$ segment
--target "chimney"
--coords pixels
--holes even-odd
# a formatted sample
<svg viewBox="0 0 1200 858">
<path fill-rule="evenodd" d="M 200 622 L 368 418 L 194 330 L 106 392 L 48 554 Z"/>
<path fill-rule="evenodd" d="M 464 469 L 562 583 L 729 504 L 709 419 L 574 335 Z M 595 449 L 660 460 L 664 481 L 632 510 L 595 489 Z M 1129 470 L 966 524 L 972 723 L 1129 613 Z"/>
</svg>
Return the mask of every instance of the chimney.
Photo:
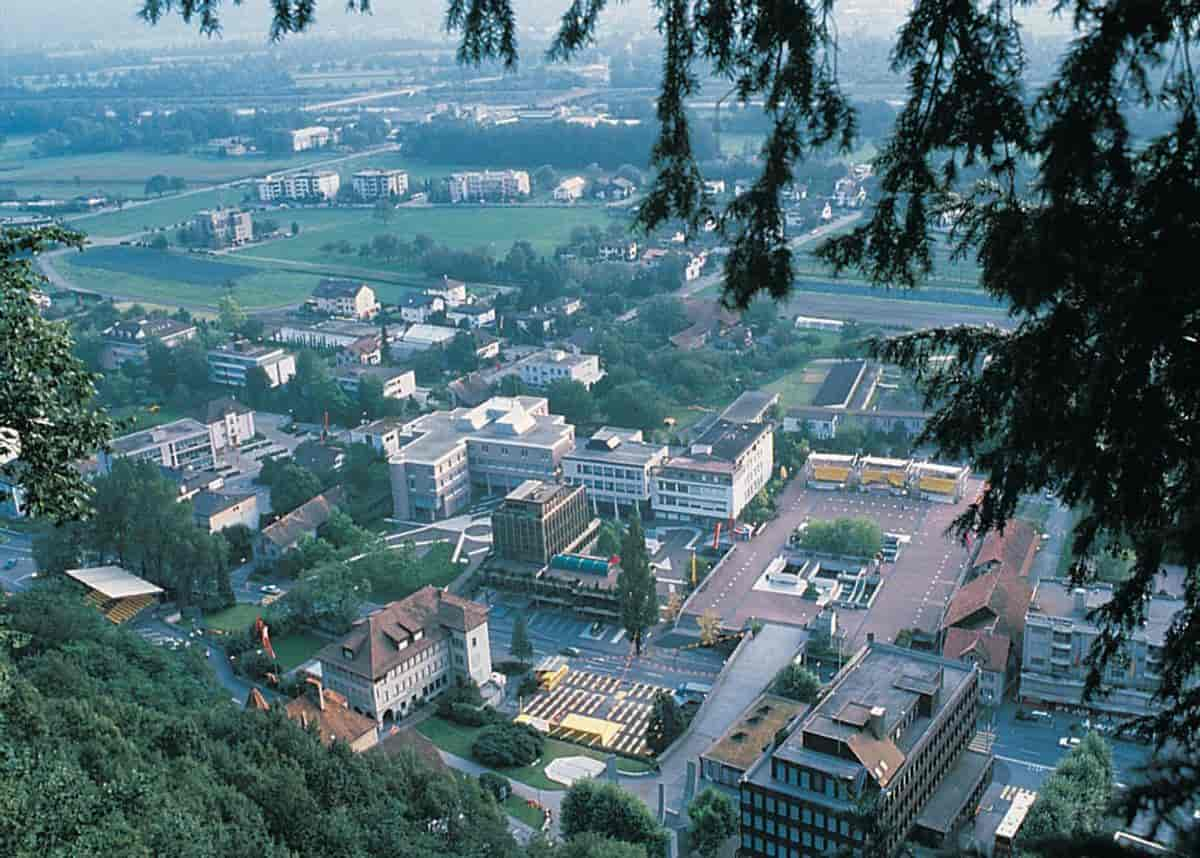
<svg viewBox="0 0 1200 858">
<path fill-rule="evenodd" d="M 874 706 L 870 708 L 868 726 L 873 737 L 880 740 L 885 739 L 885 724 L 886 708 L 881 706 Z"/>
<path fill-rule="evenodd" d="M 1074 601 L 1074 609 L 1076 613 L 1082 615 L 1086 614 L 1086 590 L 1083 588 L 1077 588 L 1073 591 Z"/>
<path fill-rule="evenodd" d="M 867 632 L 867 642 L 868 646 L 874 645 L 875 637 L 874 632 Z"/>
</svg>

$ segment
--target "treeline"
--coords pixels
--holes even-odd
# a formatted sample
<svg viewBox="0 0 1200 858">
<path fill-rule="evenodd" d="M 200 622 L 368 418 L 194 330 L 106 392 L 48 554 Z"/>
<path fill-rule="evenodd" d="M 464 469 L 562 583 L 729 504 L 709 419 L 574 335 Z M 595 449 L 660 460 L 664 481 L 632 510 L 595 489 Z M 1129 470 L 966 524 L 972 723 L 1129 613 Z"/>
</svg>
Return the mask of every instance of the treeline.
<svg viewBox="0 0 1200 858">
<path fill-rule="evenodd" d="M 480 126 L 471 122 L 433 122 L 416 128 L 406 135 L 406 153 L 434 163 L 489 166 L 508 163 L 513 165 L 548 164 L 558 167 L 574 167 L 594 163 L 605 169 L 614 169 L 623 164 L 646 165 L 659 128 L 655 122 L 642 122 L 637 125 L 600 125 L 594 128 L 562 122 L 544 123 L 520 122 L 496 126 Z M 695 127 L 691 130 L 693 151 L 699 160 L 714 158 L 718 153 L 716 139 L 709 128 Z"/>
<path fill-rule="evenodd" d="M 284 95 L 294 90 L 294 82 L 290 74 L 274 59 L 251 58 L 200 63 L 153 64 L 143 68 L 129 68 L 118 70 L 77 68 L 73 71 L 66 71 L 56 66 L 39 74 L 30 74 L 30 82 L 37 87 L 53 88 L 56 95 L 107 97 L 119 96 L 169 98 L 199 95 L 209 97 L 261 94 L 275 96 Z M 20 89 L 14 89 L 14 94 L 22 93 Z"/>
</svg>

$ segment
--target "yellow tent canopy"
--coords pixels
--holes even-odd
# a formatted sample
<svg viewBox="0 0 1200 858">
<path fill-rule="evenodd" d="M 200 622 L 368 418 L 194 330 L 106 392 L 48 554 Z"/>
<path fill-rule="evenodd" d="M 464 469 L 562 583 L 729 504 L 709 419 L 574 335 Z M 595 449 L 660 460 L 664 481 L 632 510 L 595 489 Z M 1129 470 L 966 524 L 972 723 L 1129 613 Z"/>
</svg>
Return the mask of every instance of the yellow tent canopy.
<svg viewBox="0 0 1200 858">
<path fill-rule="evenodd" d="M 610 746 L 622 729 L 622 724 L 602 719 L 572 713 L 567 715 L 560 721 L 559 726 L 566 729 L 585 734 L 590 737 L 599 739 L 601 745 Z"/>
</svg>

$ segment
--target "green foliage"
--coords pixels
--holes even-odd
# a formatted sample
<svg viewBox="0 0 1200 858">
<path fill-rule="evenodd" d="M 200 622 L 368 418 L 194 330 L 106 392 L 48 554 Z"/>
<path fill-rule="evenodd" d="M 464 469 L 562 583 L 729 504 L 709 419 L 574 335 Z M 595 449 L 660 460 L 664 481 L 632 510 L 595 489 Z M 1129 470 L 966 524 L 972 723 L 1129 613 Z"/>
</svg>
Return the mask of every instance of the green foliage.
<svg viewBox="0 0 1200 858">
<path fill-rule="evenodd" d="M 370 582 L 362 577 L 357 565 L 331 560 L 322 563 L 307 571 L 283 597 L 269 605 L 265 618 L 279 636 L 302 626 L 320 628 L 334 634 L 342 634 L 349 630 L 353 622 L 358 619 L 361 606 L 372 594 Z"/>
<path fill-rule="evenodd" d="M 248 316 L 238 301 L 230 293 L 222 296 L 218 301 L 219 323 L 226 332 L 233 333 L 239 332 L 248 320 Z"/>
<path fill-rule="evenodd" d="M 650 431 L 661 427 L 666 414 L 666 410 L 659 392 L 649 383 L 643 381 L 614 387 L 605 395 L 603 407 L 613 424 Z"/>
<path fill-rule="evenodd" d="M 585 832 L 557 845 L 533 843 L 528 850 L 529 858 L 649 858 L 647 851 L 645 846 L 614 839 L 595 832 Z"/>
<path fill-rule="evenodd" d="M 732 801 L 725 795 L 709 786 L 699 793 L 692 801 L 687 810 L 690 822 L 689 839 L 693 849 L 703 858 L 715 858 L 723 844 L 738 832 L 738 818 L 737 811 Z"/>
<path fill-rule="evenodd" d="M 584 834 L 591 833 L 644 847 L 649 855 L 661 855 L 667 838 L 666 834 L 644 803 L 634 795 L 623 790 L 615 784 L 587 779 L 578 781 L 568 790 L 561 804 L 560 826 L 563 837 L 569 840 Z"/>
<path fill-rule="evenodd" d="M 872 558 L 880 551 L 882 544 L 882 531 L 878 524 L 867 518 L 843 518 L 825 521 L 815 520 L 809 521 L 800 541 L 800 547 L 809 551 L 865 558 Z"/>
<path fill-rule="evenodd" d="M 621 532 L 619 524 L 605 519 L 602 524 L 597 538 L 596 551 L 599 556 L 606 557 L 611 557 L 619 554 L 621 549 Z"/>
<path fill-rule="evenodd" d="M 533 647 L 528 635 L 528 625 L 526 615 L 522 612 L 515 618 L 510 643 L 509 650 L 513 657 L 521 661 L 527 661 L 532 658 L 534 652 Z"/>
<path fill-rule="evenodd" d="M 441 717 L 450 718 L 454 707 L 459 704 L 471 707 L 480 707 L 483 702 L 478 687 L 473 683 L 465 681 L 462 677 L 458 677 L 452 686 L 446 689 L 437 699 L 437 712 Z"/>
<path fill-rule="evenodd" d="M 247 712 L 230 704 L 228 692 L 215 685 L 201 652 L 157 649 L 124 628 L 114 628 L 71 593 L 42 589 L 11 598 L 0 621 L 31 636 L 10 661 L 0 654 L 0 672 L 7 676 L 0 692 L 0 742 L 6 749 L 0 769 L 0 854 L 17 858 L 111 855 L 177 855 L 189 858 L 218 854 L 232 858 L 272 858 L 319 853 L 348 856 L 403 855 L 407 858 L 444 858 L 449 855 L 484 855 L 513 858 L 523 854 L 509 835 L 503 813 L 471 781 L 429 770 L 414 753 L 354 755 L 344 744 L 325 749 L 315 735 L 285 718 L 279 708 L 267 713 Z"/>
<path fill-rule="evenodd" d="M 645 734 L 647 744 L 655 754 L 661 753 L 686 729 L 686 722 L 672 694 L 666 691 L 659 691 L 654 696 Z"/>
<path fill-rule="evenodd" d="M 622 624 L 634 644 L 636 653 L 640 655 L 645 634 L 658 620 L 657 594 L 654 576 L 650 568 L 640 516 L 635 508 L 630 517 L 628 528 L 622 540 L 621 567 L 617 582 L 617 593 L 620 604 Z"/>
<path fill-rule="evenodd" d="M 772 684 L 772 692 L 780 696 L 803 703 L 814 703 L 821 688 L 820 678 L 803 666 L 795 663 L 789 663 L 776 674 Z"/>
<path fill-rule="evenodd" d="M 272 511 L 278 515 L 286 515 L 321 492 L 322 486 L 318 477 L 306 468 L 296 464 L 285 464 L 272 479 L 270 495 Z"/>
<path fill-rule="evenodd" d="M 92 404 L 98 380 L 72 353 L 72 341 L 65 325 L 43 319 L 32 296 L 42 283 L 32 270 L 32 255 L 58 244 L 80 247 L 81 236 L 58 227 L 42 227 L 32 230 L 0 228 L 0 380 L 0 460 L 3 476 L 21 485 L 29 515 L 61 521 L 83 517 L 90 506 L 91 488 L 73 463 L 93 454 L 113 436 L 113 422 L 105 413 L 97 412 Z"/>
<path fill-rule="evenodd" d="M 453 546 L 447 543 L 438 543 L 419 556 L 412 543 L 407 542 L 400 545 L 372 551 L 352 564 L 357 573 L 370 582 L 373 591 L 381 601 L 391 601 L 404 598 L 422 587 L 429 585 L 440 587 L 448 586 L 460 572 L 461 568 L 452 562 Z"/>
<path fill-rule="evenodd" d="M 595 410 L 595 404 L 591 391 L 582 383 L 572 380 L 558 380 L 551 383 L 547 389 L 547 396 L 551 413 L 562 415 L 569 424 L 578 425 L 589 423 Z"/>
<path fill-rule="evenodd" d="M 320 537 L 326 540 L 336 549 L 343 549 L 362 550 L 379 539 L 378 535 L 356 525 L 351 517 L 339 509 L 335 509 L 326 523 L 320 529 Z"/>
<path fill-rule="evenodd" d="M 530 765 L 541 756 L 545 743 L 543 735 L 530 725 L 510 722 L 499 722 L 483 729 L 473 742 L 471 752 L 473 757 L 481 764 L 497 768 L 508 768 Z"/>
<path fill-rule="evenodd" d="M 479 775 L 479 782 L 480 786 L 484 791 L 493 796 L 498 803 L 503 803 L 511 792 L 511 785 L 507 778 L 493 772 L 489 772 L 485 771 Z"/>
<path fill-rule="evenodd" d="M 1017 846 L 1023 854 L 1040 855 L 1039 841 L 1048 837 L 1083 838 L 1101 832 L 1108 824 L 1106 810 L 1112 797 L 1113 773 L 1111 750 L 1098 734 L 1090 733 L 1062 759 L 1052 775 L 1044 782 L 1018 834 Z"/>
<path fill-rule="evenodd" d="M 521 681 L 518 687 L 518 696 L 527 699 L 537 694 L 540 688 L 538 681 L 531 672 L 522 677 Z"/>
</svg>

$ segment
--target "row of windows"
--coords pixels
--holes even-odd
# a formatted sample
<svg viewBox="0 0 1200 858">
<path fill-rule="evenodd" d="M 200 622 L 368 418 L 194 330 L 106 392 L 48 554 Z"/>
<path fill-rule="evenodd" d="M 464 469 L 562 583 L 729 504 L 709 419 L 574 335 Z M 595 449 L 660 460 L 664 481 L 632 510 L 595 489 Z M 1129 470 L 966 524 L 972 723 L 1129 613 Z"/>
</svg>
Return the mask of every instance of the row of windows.
<svg viewBox="0 0 1200 858">
<path fill-rule="evenodd" d="M 793 819 L 807 826 L 836 835 L 861 841 L 863 837 L 861 830 L 852 827 L 849 821 L 810 807 L 793 805 Z M 744 809 L 742 813 L 742 822 L 744 826 L 795 842 L 799 840 L 803 829 L 762 815 L 752 815 L 750 811 Z"/>
<path fill-rule="evenodd" d="M 804 789 L 842 800 L 850 800 L 851 790 L 849 784 L 839 779 L 827 776 L 822 773 L 793 765 L 777 759 L 772 759 L 772 778 Z M 768 811 L 775 812 L 769 806 Z"/>
<path fill-rule="evenodd" d="M 577 465 L 579 473 L 589 475 L 620 478 L 628 480 L 640 480 L 642 476 L 642 472 L 634 469 L 596 465 L 582 464 Z"/>
<path fill-rule="evenodd" d="M 743 832 L 742 837 L 742 847 L 747 850 L 753 850 L 759 854 L 764 854 L 770 858 L 803 858 L 807 855 L 811 855 L 813 850 L 820 853 L 837 845 L 832 842 L 827 842 L 826 838 L 820 835 L 809 835 L 808 831 L 804 833 L 805 840 L 801 844 L 803 849 L 792 846 L 785 846 L 749 833 Z M 863 855 L 862 847 L 854 847 L 852 854 L 857 858 Z"/>
</svg>

